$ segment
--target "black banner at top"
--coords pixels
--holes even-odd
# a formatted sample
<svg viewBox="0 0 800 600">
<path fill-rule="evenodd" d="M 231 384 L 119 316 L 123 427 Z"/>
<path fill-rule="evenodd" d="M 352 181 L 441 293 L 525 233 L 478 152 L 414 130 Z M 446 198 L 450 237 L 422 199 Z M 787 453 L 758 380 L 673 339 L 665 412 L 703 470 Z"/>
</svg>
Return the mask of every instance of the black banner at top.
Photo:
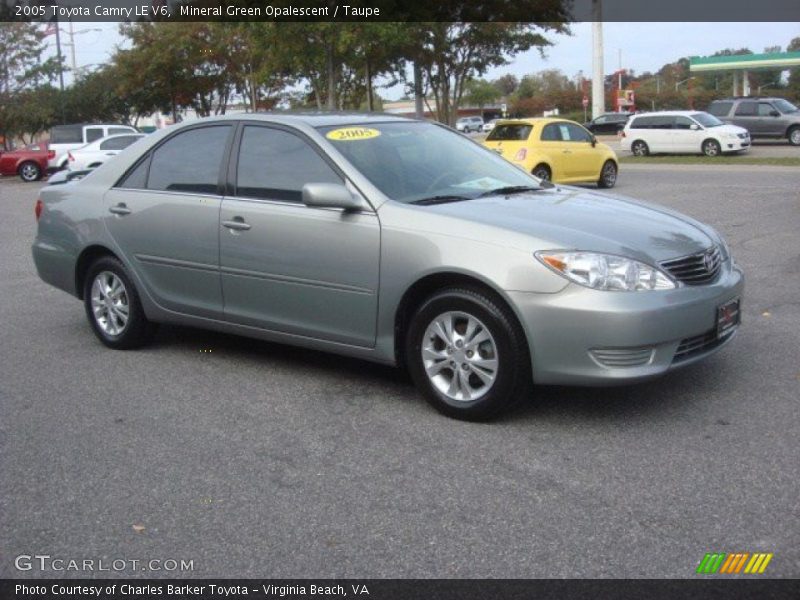
<svg viewBox="0 0 800 600">
<path fill-rule="evenodd" d="M 465 22 L 550 22 L 595 21 L 618 22 L 741 22 L 800 21 L 800 0 L 671 0 L 664 2 L 644 0 L 435 0 L 426 2 L 402 0 L 0 0 L 0 21 L 21 20 L 43 22 L 54 20 L 113 22 L 148 20 L 159 21 L 314 21 L 328 22 L 375 21 L 426 22 L 432 21 Z"/>
</svg>

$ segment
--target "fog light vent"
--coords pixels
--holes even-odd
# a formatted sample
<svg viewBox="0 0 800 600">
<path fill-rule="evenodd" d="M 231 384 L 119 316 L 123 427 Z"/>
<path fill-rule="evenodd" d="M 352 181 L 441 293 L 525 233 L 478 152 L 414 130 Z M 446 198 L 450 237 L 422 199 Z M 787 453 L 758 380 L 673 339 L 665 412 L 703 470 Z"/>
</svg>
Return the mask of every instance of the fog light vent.
<svg viewBox="0 0 800 600">
<path fill-rule="evenodd" d="M 652 361 L 655 349 L 652 347 L 638 347 L 636 348 L 601 348 L 593 349 L 589 351 L 590 356 L 599 364 L 604 367 L 615 368 L 635 367 L 645 365 Z"/>
</svg>

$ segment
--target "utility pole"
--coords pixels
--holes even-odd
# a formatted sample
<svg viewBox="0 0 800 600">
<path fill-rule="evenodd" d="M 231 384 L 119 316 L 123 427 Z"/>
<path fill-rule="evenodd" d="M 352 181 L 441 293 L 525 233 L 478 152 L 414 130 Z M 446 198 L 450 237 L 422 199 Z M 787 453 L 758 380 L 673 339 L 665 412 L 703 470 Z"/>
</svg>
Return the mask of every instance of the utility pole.
<svg viewBox="0 0 800 600">
<path fill-rule="evenodd" d="M 592 85 L 592 118 L 596 118 L 600 115 L 605 112 L 605 95 L 604 72 L 603 47 L 602 17 L 601 0 L 592 0 L 592 20 L 593 62 Z"/>
<path fill-rule="evenodd" d="M 60 88 L 59 100 L 62 124 L 66 124 L 64 101 L 64 93 L 63 60 L 60 38 L 60 30 L 57 17 L 55 17 L 56 29 L 55 27 L 58 64 L 58 68 Z"/>
</svg>

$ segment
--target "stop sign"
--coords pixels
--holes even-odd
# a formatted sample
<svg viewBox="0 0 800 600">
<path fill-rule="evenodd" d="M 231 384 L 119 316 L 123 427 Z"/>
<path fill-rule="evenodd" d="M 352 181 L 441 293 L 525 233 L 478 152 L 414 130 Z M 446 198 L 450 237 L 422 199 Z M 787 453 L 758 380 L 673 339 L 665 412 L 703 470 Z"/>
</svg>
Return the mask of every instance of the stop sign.
<svg viewBox="0 0 800 600">
<path fill-rule="evenodd" d="M 582 103 L 583 107 L 585 108 L 588 106 L 589 102 L 588 98 L 587 96 L 583 96 Z"/>
</svg>

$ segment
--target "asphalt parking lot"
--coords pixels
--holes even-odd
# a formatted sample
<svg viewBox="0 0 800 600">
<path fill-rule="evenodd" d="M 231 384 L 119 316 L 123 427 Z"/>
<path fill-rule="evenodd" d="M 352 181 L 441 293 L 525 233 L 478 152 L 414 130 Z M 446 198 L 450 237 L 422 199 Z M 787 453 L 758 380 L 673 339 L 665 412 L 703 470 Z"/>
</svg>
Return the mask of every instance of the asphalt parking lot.
<svg viewBox="0 0 800 600">
<path fill-rule="evenodd" d="M 13 558 L 21 554 L 45 554 L 66 559 L 193 560 L 194 571 L 121 574 L 205 577 L 691 577 L 706 552 L 773 552 L 767 575 L 800 578 L 800 353 L 800 173 L 794 168 L 623 165 L 616 192 L 668 205 L 714 225 L 724 234 L 747 277 L 744 323 L 734 343 L 709 360 L 648 384 L 617 389 L 539 388 L 533 400 L 494 424 L 470 424 L 444 418 L 428 407 L 403 375 L 392 369 L 323 354 L 190 329 L 162 327 L 154 345 L 136 353 L 107 351 L 91 334 L 79 302 L 39 281 L 30 256 L 37 186 L 10 179 L 0 180 L 0 473 L 0 577 L 80 576 L 73 572 L 16 571 Z"/>
</svg>

